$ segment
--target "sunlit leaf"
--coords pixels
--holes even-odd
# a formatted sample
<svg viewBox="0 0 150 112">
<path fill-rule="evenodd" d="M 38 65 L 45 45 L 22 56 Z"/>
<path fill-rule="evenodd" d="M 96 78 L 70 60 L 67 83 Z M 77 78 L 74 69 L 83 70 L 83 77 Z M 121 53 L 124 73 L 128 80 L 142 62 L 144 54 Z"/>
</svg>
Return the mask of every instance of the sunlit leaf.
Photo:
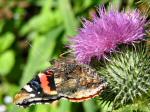
<svg viewBox="0 0 150 112">
<path fill-rule="evenodd" d="M 52 10 L 52 0 L 46 0 L 43 2 L 41 2 L 42 4 L 41 3 L 42 7 L 41 12 L 37 15 L 36 15 L 29 20 L 30 21 L 25 24 L 27 25 L 24 25 L 20 32 L 21 35 L 24 35 L 31 32 L 36 32 L 45 33 L 51 30 L 55 27 L 59 25 L 60 25 L 60 24 L 62 21 L 62 19 L 59 11 L 57 10 Z"/>
<path fill-rule="evenodd" d="M 9 108 L 9 112 L 29 112 L 29 109 L 31 108 L 25 108 L 17 107 L 16 105 L 13 105 L 9 106 L 8 110 Z"/>
<path fill-rule="evenodd" d="M 93 100 L 89 100 L 84 102 L 83 101 L 83 105 L 85 112 L 96 112 L 97 108 Z"/>
<path fill-rule="evenodd" d="M 14 65 L 15 61 L 15 55 L 14 51 L 10 50 L 8 50 L 8 51 L 0 55 L 0 75 L 5 75 L 9 73 Z"/>
<path fill-rule="evenodd" d="M 60 101 L 59 112 L 71 112 L 71 102 L 70 102 L 67 100 L 62 100 Z"/>
<path fill-rule="evenodd" d="M 113 9 L 119 10 L 120 6 L 122 1 L 120 0 L 113 0 L 109 2 L 109 8 L 110 10 L 113 6 Z"/>
<path fill-rule="evenodd" d="M 36 111 L 34 112 L 48 112 L 50 109 L 50 104 L 48 105 L 38 105 L 34 108 L 36 108 Z"/>
<path fill-rule="evenodd" d="M 10 47 L 14 41 L 15 38 L 13 34 L 14 33 L 9 32 L 5 33 L 5 34 L 0 36 L 0 52 L 2 52 Z"/>
<path fill-rule="evenodd" d="M 61 14 L 61 18 L 63 18 L 64 24 L 66 30 L 66 34 L 67 36 L 71 36 L 75 34 L 77 32 L 75 32 L 77 29 L 77 22 L 75 18 L 75 16 L 71 7 L 70 1 L 68 0 L 59 0 L 59 6 L 60 10 L 59 10 Z"/>
</svg>

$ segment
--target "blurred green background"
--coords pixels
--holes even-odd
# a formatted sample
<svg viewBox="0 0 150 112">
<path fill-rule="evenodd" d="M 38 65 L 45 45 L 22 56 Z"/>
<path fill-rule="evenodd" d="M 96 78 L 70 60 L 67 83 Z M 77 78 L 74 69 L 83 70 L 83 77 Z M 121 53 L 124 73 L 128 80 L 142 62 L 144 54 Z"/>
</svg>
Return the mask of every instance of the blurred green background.
<svg viewBox="0 0 150 112">
<path fill-rule="evenodd" d="M 118 10 L 127 9 L 133 9 L 137 8 L 137 4 L 138 0 L 0 0 L 0 112 L 78 112 L 105 112 L 110 109 L 105 106 L 97 104 L 95 100 L 91 100 L 81 103 L 71 103 L 66 100 L 62 100 L 52 104 L 46 105 L 42 105 L 32 106 L 26 109 L 20 108 L 13 104 L 12 103 L 12 99 L 22 86 L 26 84 L 38 71 L 43 70 L 50 66 L 49 61 L 67 50 L 68 39 L 76 35 L 81 25 L 81 21 L 83 17 L 90 19 L 97 9 L 96 8 L 103 4 L 109 9 L 109 4 L 115 6 Z"/>
</svg>

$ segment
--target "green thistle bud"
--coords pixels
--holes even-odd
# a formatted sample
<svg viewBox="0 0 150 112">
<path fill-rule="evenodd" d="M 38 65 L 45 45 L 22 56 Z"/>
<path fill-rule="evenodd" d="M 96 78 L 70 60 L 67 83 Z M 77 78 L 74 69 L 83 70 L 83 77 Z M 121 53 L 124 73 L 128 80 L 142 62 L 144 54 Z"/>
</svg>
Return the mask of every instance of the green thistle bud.
<svg viewBox="0 0 150 112">
<path fill-rule="evenodd" d="M 116 108 L 122 105 L 133 103 L 140 100 L 146 96 L 147 96 L 150 89 L 150 53 L 148 48 L 145 43 L 146 42 L 142 42 L 137 44 L 131 45 L 122 45 L 121 48 L 121 52 L 117 53 L 113 53 L 110 60 L 106 62 L 105 61 L 105 65 L 99 69 L 100 73 L 104 75 L 106 78 L 109 84 L 109 86 L 108 91 L 104 92 L 104 93 L 102 96 L 104 100 L 109 101 L 113 100 L 112 101 L 114 105 L 114 108 Z"/>
</svg>

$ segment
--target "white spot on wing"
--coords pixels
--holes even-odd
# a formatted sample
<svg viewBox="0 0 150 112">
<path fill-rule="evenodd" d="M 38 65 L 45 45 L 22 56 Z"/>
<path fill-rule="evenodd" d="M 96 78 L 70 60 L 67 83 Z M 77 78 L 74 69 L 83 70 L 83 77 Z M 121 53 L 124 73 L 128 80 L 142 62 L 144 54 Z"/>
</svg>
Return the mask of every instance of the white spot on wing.
<svg viewBox="0 0 150 112">
<path fill-rule="evenodd" d="M 35 94 L 30 94 L 30 97 L 35 97 Z"/>
<path fill-rule="evenodd" d="M 40 73 L 38 74 L 39 78 L 43 76 L 44 75 L 46 75 L 44 73 Z"/>
<path fill-rule="evenodd" d="M 25 85 L 24 88 L 27 92 L 31 92 L 32 90 L 33 89 L 29 86 L 31 85 Z"/>
<path fill-rule="evenodd" d="M 27 100 L 30 102 L 35 101 L 39 101 L 43 99 L 41 98 L 36 98 L 32 99 Z"/>
</svg>

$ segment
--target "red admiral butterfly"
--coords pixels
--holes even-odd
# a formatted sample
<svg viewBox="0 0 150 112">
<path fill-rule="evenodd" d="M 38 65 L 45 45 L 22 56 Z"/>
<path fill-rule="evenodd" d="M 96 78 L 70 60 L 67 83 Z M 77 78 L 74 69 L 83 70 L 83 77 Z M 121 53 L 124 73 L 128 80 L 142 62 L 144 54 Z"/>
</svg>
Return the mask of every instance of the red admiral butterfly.
<svg viewBox="0 0 150 112">
<path fill-rule="evenodd" d="M 75 58 L 59 58 L 61 59 L 53 61 L 53 66 L 35 76 L 31 81 L 27 83 L 15 97 L 13 102 L 17 105 L 25 107 L 29 106 L 33 104 L 44 103 L 50 103 L 56 100 L 63 98 L 65 98 L 72 102 L 81 102 L 91 98 L 93 98 L 101 94 L 106 87 L 107 85 L 106 81 L 93 69 L 89 66 L 88 65 L 80 64 L 73 59 Z"/>
</svg>

